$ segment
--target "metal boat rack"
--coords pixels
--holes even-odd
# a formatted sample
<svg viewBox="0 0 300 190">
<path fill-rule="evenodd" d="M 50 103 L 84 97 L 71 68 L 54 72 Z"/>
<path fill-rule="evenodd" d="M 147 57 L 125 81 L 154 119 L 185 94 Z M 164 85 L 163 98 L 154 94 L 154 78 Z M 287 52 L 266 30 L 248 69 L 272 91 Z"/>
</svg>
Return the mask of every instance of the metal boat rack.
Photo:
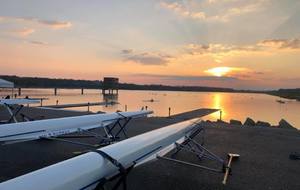
<svg viewBox="0 0 300 190">
<path fill-rule="evenodd" d="M 5 122 L 8 123 L 14 122 L 16 123 L 18 122 L 16 118 L 16 115 L 21 111 L 24 106 L 23 105 L 19 105 L 16 107 L 14 107 L 10 105 L 5 103 L 4 106 L 7 110 L 9 112 L 10 118 Z"/>
</svg>

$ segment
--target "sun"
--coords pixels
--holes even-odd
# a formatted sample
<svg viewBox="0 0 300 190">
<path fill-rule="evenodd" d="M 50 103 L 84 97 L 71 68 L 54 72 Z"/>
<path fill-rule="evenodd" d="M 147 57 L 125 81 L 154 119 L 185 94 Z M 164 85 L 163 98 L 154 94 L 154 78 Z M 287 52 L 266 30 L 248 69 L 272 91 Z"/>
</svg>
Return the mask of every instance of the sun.
<svg viewBox="0 0 300 190">
<path fill-rule="evenodd" d="M 204 71 L 207 73 L 209 73 L 215 76 L 220 77 L 224 76 L 225 75 L 231 71 L 231 68 L 229 67 L 217 67 Z"/>
</svg>

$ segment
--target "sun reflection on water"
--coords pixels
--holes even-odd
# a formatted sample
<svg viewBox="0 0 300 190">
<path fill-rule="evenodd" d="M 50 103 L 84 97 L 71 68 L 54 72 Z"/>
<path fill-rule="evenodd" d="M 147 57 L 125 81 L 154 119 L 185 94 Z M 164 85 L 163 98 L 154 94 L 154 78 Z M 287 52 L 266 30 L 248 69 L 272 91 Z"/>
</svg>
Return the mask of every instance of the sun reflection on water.
<svg viewBox="0 0 300 190">
<path fill-rule="evenodd" d="M 224 103 L 225 99 L 223 95 L 219 93 L 215 93 L 217 94 L 214 94 L 212 104 L 214 104 L 210 107 L 213 107 L 215 109 L 220 109 L 222 112 L 222 117 L 223 119 L 225 115 L 226 117 L 226 113 L 224 107 Z M 216 112 L 211 115 L 211 116 L 212 119 L 217 120 L 215 119 L 220 119 L 220 112 Z"/>
</svg>

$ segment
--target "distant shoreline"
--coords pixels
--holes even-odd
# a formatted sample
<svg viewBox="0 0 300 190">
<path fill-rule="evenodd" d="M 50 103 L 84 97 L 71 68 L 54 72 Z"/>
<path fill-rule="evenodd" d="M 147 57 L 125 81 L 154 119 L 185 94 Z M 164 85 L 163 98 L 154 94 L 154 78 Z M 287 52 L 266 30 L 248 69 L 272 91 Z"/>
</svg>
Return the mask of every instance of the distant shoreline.
<svg viewBox="0 0 300 190">
<path fill-rule="evenodd" d="M 240 93 L 256 93 L 272 95 L 284 98 L 289 99 L 300 101 L 300 88 L 294 89 L 282 89 L 270 91 L 246 90 L 239 90 L 231 88 L 214 87 L 200 86 L 172 86 L 155 84 L 147 85 L 143 85 L 128 83 L 119 83 L 118 89 L 123 90 L 141 90 L 164 91 L 175 91 L 198 92 L 217 92 Z M 10 81 L 15 83 L 15 88 L 53 88 L 76 89 L 102 89 L 103 85 L 101 80 L 85 80 L 63 79 L 44 78 L 38 77 L 23 77 L 8 75 L 2 75 L 0 78 Z"/>
</svg>

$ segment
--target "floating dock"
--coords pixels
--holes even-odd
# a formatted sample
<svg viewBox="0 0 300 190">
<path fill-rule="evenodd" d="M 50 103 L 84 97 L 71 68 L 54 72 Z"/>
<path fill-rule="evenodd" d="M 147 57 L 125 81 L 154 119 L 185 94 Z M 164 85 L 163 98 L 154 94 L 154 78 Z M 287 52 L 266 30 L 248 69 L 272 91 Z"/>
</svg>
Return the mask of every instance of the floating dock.
<svg viewBox="0 0 300 190">
<path fill-rule="evenodd" d="M 69 104 L 49 105 L 43 106 L 41 107 L 50 108 L 65 108 L 80 107 L 96 106 L 101 106 L 105 105 L 103 106 L 118 104 L 118 102 L 89 102 L 87 103 L 81 103 Z"/>
</svg>

